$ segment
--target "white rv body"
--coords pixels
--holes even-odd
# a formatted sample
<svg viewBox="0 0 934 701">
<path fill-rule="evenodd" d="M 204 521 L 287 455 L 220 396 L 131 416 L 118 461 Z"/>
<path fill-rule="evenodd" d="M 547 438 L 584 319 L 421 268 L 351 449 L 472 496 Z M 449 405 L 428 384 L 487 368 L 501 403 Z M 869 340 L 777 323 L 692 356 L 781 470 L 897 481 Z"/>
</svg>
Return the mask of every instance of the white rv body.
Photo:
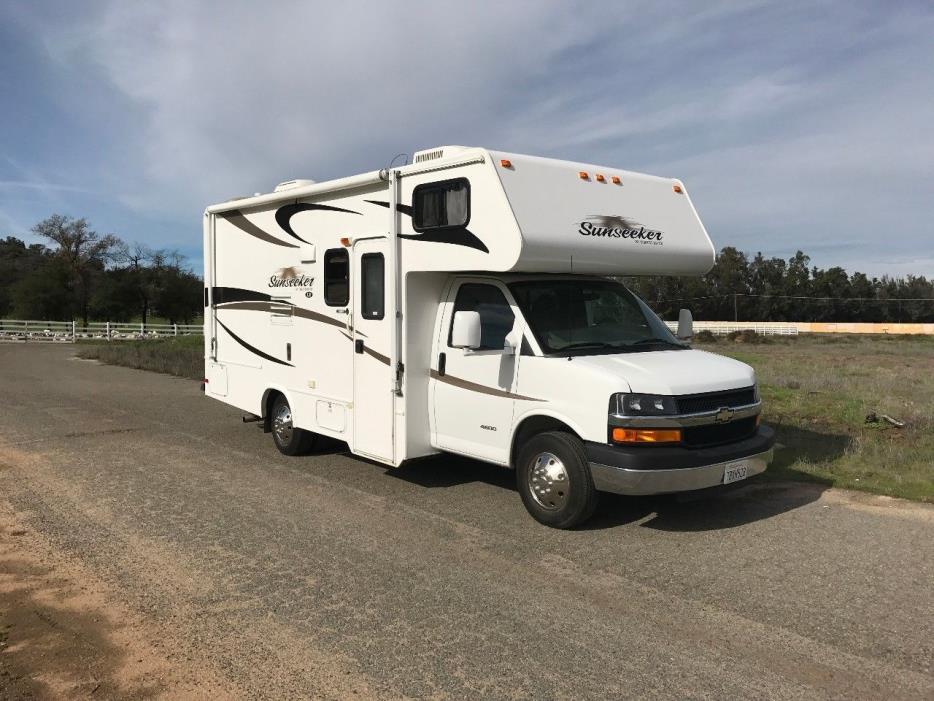
<svg viewBox="0 0 934 701">
<path fill-rule="evenodd" d="M 757 452 L 692 467 L 627 468 L 602 454 L 612 425 L 642 425 L 624 416 L 608 417 L 608 400 L 618 393 L 650 393 L 673 396 L 728 392 L 755 386 L 753 370 L 742 363 L 698 351 L 679 349 L 557 357 L 546 353 L 509 286 L 626 275 L 701 275 L 713 265 L 714 248 L 681 181 L 595 166 L 471 148 L 446 147 L 418 153 L 411 165 L 327 182 L 289 181 L 272 193 L 209 206 L 204 216 L 206 394 L 261 418 L 269 431 L 272 397 L 286 398 L 293 428 L 346 441 L 353 453 L 393 466 L 444 450 L 511 467 L 522 444 L 537 428 L 566 431 L 586 446 L 596 488 L 633 494 L 694 489 L 723 483 L 726 465 L 743 462 L 743 477 L 764 470 L 771 455 L 771 441 L 759 440 Z M 495 295 L 512 319 L 499 348 L 456 348 L 450 344 L 455 302 L 465 284 L 465 294 Z M 742 418 L 759 414 L 758 399 L 728 408 Z M 454 225 L 415 228 L 415 220 L 438 221 L 458 218 Z"/>
</svg>

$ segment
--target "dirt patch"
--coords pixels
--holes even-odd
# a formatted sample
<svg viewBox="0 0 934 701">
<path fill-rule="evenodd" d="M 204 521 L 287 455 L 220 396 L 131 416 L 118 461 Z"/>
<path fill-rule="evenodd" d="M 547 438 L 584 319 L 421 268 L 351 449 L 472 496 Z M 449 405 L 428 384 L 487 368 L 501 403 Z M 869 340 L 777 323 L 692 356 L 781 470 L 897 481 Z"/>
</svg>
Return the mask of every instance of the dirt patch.
<svg viewBox="0 0 934 701">
<path fill-rule="evenodd" d="M 103 586 L 79 566 L 56 553 L 36 534 L 28 532 L 7 504 L 0 504 L 0 699 L 65 698 L 155 698 L 159 697 L 222 698 L 239 695 L 205 671 L 193 669 L 170 659 L 169 650 L 158 650 L 156 636 L 139 620 L 113 601 Z M 4 459 L 12 457 L 7 450 Z"/>
</svg>

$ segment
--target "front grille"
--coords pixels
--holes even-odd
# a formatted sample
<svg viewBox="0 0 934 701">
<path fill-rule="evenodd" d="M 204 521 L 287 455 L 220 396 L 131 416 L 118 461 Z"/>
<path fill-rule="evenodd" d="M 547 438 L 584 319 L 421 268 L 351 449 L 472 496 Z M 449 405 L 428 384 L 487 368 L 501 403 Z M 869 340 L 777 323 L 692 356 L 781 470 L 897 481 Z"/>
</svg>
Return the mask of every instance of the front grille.
<svg viewBox="0 0 934 701">
<path fill-rule="evenodd" d="M 752 435 L 756 429 L 756 416 L 720 424 L 711 424 L 684 428 L 682 435 L 683 445 L 690 448 L 706 447 L 739 441 Z"/>
<path fill-rule="evenodd" d="M 682 414 L 687 414 L 714 411 L 722 407 L 738 407 L 755 403 L 755 393 L 754 386 L 742 389 L 691 395 L 684 395 L 677 397 L 678 411 Z"/>
</svg>

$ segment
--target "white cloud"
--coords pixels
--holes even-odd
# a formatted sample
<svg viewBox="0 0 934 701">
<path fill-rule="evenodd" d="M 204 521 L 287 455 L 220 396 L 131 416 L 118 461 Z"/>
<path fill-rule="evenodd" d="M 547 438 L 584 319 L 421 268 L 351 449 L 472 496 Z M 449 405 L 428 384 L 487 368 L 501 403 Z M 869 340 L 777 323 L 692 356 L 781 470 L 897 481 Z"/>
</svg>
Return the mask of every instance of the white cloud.
<svg viewBox="0 0 934 701">
<path fill-rule="evenodd" d="M 206 203 L 268 188 L 289 177 L 329 178 L 381 167 L 396 153 L 448 143 L 481 144 L 683 177 L 718 246 L 733 243 L 751 251 L 815 250 L 815 262 L 829 266 L 845 259 L 855 267 L 877 266 L 880 231 L 894 257 L 931 245 L 934 138 L 931 111 L 934 14 L 921 6 L 885 7 L 870 2 L 821 5 L 784 3 L 626 4 L 543 2 L 471 3 L 428 1 L 391 4 L 284 2 L 262 7 L 242 0 L 219 3 L 132 3 L 104 0 L 79 10 L 16 12 L 16 21 L 40 38 L 59 71 L 103 82 L 115 92 L 112 121 L 99 127 L 113 130 L 113 150 L 85 176 L 49 178 L 111 193 L 139 216 L 197 222 L 197 213 Z M 918 273 L 934 274 L 929 256 L 920 256 Z"/>
</svg>

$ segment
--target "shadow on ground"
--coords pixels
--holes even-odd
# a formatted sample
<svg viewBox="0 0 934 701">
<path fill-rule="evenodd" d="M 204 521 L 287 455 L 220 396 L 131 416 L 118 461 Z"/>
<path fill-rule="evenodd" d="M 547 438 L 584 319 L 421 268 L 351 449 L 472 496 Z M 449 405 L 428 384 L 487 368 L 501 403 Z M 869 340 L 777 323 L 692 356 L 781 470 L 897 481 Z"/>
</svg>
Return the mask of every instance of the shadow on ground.
<svg viewBox="0 0 934 701">
<path fill-rule="evenodd" d="M 57 606 L 49 602 L 60 600 L 70 586 L 52 571 L 13 557 L 5 556 L 0 559 L 0 569 L 5 575 L 0 591 L 0 699 L 73 697 L 126 698 L 151 698 L 160 691 L 155 687 L 145 686 L 127 689 L 120 675 L 127 653 L 112 640 L 113 627 L 98 610 Z"/>
<path fill-rule="evenodd" d="M 600 504 L 593 518 L 581 530 L 597 530 L 637 523 L 641 527 L 674 531 L 701 531 L 731 528 L 776 516 L 816 501 L 832 483 L 790 467 L 798 461 L 817 462 L 831 461 L 843 455 L 852 440 L 849 436 L 825 433 L 779 424 L 776 429 L 781 448 L 777 450 L 772 464 L 767 472 L 744 483 L 694 494 L 641 497 L 601 494 Z M 391 476 L 424 488 L 449 488 L 471 483 L 481 483 L 516 492 L 514 471 L 453 455 L 443 455 L 413 461 L 386 473 Z M 522 508 L 517 495 L 517 507 Z"/>
</svg>

